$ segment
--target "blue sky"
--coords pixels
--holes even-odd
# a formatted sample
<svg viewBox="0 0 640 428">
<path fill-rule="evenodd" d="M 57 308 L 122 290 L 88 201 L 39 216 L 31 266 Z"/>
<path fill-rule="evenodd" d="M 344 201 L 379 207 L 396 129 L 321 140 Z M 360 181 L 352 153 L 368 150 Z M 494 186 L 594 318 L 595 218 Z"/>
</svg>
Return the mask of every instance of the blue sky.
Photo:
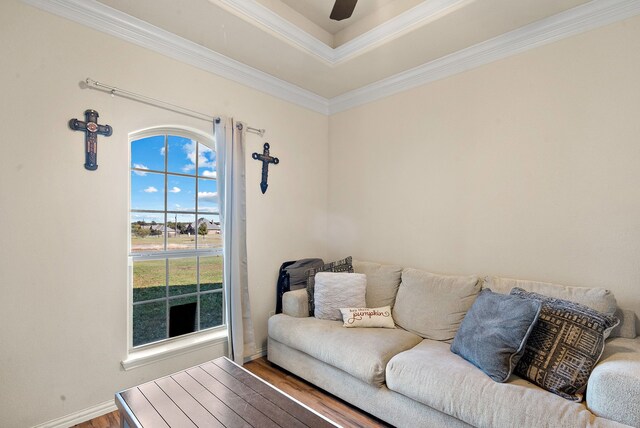
<svg viewBox="0 0 640 428">
<path fill-rule="evenodd" d="M 155 136 L 132 141 L 131 146 L 131 167 L 136 169 L 131 170 L 131 209 L 146 210 L 165 210 L 164 201 L 165 187 L 167 191 L 167 211 L 195 211 L 197 199 L 199 213 L 210 213 L 218 211 L 217 188 L 215 161 L 215 152 L 191 139 L 169 135 L 166 148 L 164 136 Z M 147 213 L 132 213 L 132 221 L 141 220 L 163 222 L 162 215 Z M 179 215 L 178 221 L 191 221 L 192 215 Z M 167 170 L 165 185 L 165 155 Z M 174 215 L 170 214 L 170 221 L 174 220 Z M 173 173 L 190 175 L 189 176 L 175 175 Z M 196 182 L 198 189 L 196 193 Z"/>
</svg>

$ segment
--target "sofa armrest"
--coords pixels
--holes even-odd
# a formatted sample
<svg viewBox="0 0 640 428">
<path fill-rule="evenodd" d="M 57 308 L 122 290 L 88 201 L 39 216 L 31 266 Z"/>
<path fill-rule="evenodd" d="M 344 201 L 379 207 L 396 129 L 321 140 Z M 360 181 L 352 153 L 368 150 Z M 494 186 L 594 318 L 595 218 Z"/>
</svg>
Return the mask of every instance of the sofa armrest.
<svg viewBox="0 0 640 428">
<path fill-rule="evenodd" d="M 306 288 L 291 291 L 284 293 L 282 300 L 283 313 L 290 316 L 300 318 L 309 317 L 309 305 L 307 292 Z"/>
<path fill-rule="evenodd" d="M 640 339 L 633 339 L 618 338 L 607 341 L 601 360 L 594 369 L 588 381 L 586 402 L 588 407 L 595 415 L 607 418 L 627 425 L 639 427 L 640 423 L 640 378 Z"/>
</svg>

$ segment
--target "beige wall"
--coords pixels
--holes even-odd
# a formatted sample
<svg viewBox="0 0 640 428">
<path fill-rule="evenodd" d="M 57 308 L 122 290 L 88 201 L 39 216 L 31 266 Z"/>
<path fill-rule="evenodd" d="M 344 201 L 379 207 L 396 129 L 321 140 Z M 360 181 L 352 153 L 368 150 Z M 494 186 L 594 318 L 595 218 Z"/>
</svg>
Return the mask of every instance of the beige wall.
<svg viewBox="0 0 640 428">
<path fill-rule="evenodd" d="M 622 306 L 640 312 L 640 93 L 637 74 L 640 69 L 640 18 L 634 18 L 547 46 L 332 116 L 329 129 L 330 152 L 329 225 L 332 258 L 353 254 L 356 258 L 418 267 L 441 273 L 498 275 L 612 289 Z"/>
<path fill-rule="evenodd" d="M 428 269 L 436 272 L 492 274 L 611 288 L 623 306 L 640 312 L 640 189 L 640 129 L 637 72 L 640 68 L 640 18 L 619 23 L 330 117 L 325 117 L 13 1 L 0 2 L 0 84 L 2 89 L 0 163 L 0 224 L 4 225 L 0 250 L 0 286 L 3 304 L 0 313 L 0 426 L 27 427 L 111 400 L 115 391 L 217 356 L 222 349 L 210 348 L 126 372 L 118 365 L 126 355 L 127 257 L 127 133 L 154 125 L 182 125 L 209 132 L 209 124 L 152 107 L 78 87 L 87 76 L 199 110 L 232 116 L 268 131 L 266 139 L 282 162 L 271 170 L 267 195 L 259 194 L 260 164 L 248 159 L 247 182 L 249 277 L 258 347 L 265 346 L 267 313 L 273 308 L 276 271 L 282 261 L 307 256 L 354 257 Z M 114 126 L 114 136 L 99 138 L 98 172 L 85 171 L 82 135 L 67 128 L 67 121 L 90 107 L 100 111 L 100 121 Z M 260 150 L 264 140 L 249 134 L 246 154 Z"/>
<path fill-rule="evenodd" d="M 183 125 L 210 133 L 210 124 L 78 86 L 87 76 L 197 110 L 232 116 L 253 126 L 268 128 L 265 140 L 250 133 L 247 139 L 247 189 L 248 247 L 250 290 L 258 348 L 266 345 L 266 318 L 274 307 L 277 270 L 282 261 L 308 256 L 324 256 L 326 235 L 328 118 L 30 7 L 13 0 L 0 2 L 0 70 L 2 142 L 0 146 L 0 223 L 2 227 L 0 254 L 0 326 L 0 427 L 29 427 L 113 399 L 113 392 L 218 356 L 222 349 L 210 348 L 126 372 L 121 369 L 120 361 L 126 357 L 128 156 L 127 133 L 155 125 Z M 67 129 L 68 119 L 81 116 L 88 107 L 100 112 L 100 122 L 114 126 L 112 137 L 99 137 L 98 170 L 92 173 L 84 169 L 83 134 Z M 252 151 L 261 151 L 266 140 L 272 144 L 272 153 L 280 158 L 279 166 L 271 166 L 267 195 L 260 194 L 260 164 L 250 159 Z"/>
</svg>

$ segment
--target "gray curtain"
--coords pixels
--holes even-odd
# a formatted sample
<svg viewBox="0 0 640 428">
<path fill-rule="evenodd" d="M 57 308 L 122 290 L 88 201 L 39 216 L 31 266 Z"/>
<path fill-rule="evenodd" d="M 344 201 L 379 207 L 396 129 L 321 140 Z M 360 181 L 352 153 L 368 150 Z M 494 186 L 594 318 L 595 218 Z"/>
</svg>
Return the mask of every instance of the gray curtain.
<svg viewBox="0 0 640 428">
<path fill-rule="evenodd" d="M 242 365 L 245 357 L 255 353 L 255 344 L 248 288 L 246 236 L 245 157 L 244 149 L 245 127 L 241 122 L 235 122 L 230 118 L 219 117 L 214 119 L 214 134 L 216 147 L 218 191 L 220 212 L 220 218 L 224 247 L 223 272 L 224 284 L 227 295 L 226 318 L 229 335 L 229 358 Z"/>
</svg>

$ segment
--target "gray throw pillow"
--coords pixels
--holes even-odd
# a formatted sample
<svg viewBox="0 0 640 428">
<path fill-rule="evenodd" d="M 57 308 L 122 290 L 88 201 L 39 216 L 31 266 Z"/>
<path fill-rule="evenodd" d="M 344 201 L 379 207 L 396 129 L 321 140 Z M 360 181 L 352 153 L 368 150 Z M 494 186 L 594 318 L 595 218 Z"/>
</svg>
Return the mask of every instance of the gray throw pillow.
<svg viewBox="0 0 640 428">
<path fill-rule="evenodd" d="M 315 284 L 315 275 L 319 272 L 344 272 L 353 273 L 352 256 L 347 257 L 347 258 L 328 263 L 317 269 L 313 268 L 307 271 L 307 291 L 309 307 L 309 315 L 313 317 L 315 312 L 314 298 Z"/>
<path fill-rule="evenodd" d="M 538 318 L 542 305 L 536 301 L 519 297 L 494 293 L 489 289 L 484 289 L 479 295 L 463 320 L 461 325 L 457 332 L 450 350 L 476 366 L 496 382 L 505 382 L 511 375 L 524 351 L 526 342 Z"/>
<path fill-rule="evenodd" d="M 524 354 L 515 369 L 515 373 L 541 387 L 566 399 L 578 402 L 582 400 L 589 376 L 604 351 L 605 339 L 613 328 L 619 324 L 619 320 L 614 316 L 602 313 L 583 305 L 566 300 L 549 297 L 517 288 L 513 288 L 511 294 L 543 303 L 539 319 L 528 340 Z"/>
</svg>

